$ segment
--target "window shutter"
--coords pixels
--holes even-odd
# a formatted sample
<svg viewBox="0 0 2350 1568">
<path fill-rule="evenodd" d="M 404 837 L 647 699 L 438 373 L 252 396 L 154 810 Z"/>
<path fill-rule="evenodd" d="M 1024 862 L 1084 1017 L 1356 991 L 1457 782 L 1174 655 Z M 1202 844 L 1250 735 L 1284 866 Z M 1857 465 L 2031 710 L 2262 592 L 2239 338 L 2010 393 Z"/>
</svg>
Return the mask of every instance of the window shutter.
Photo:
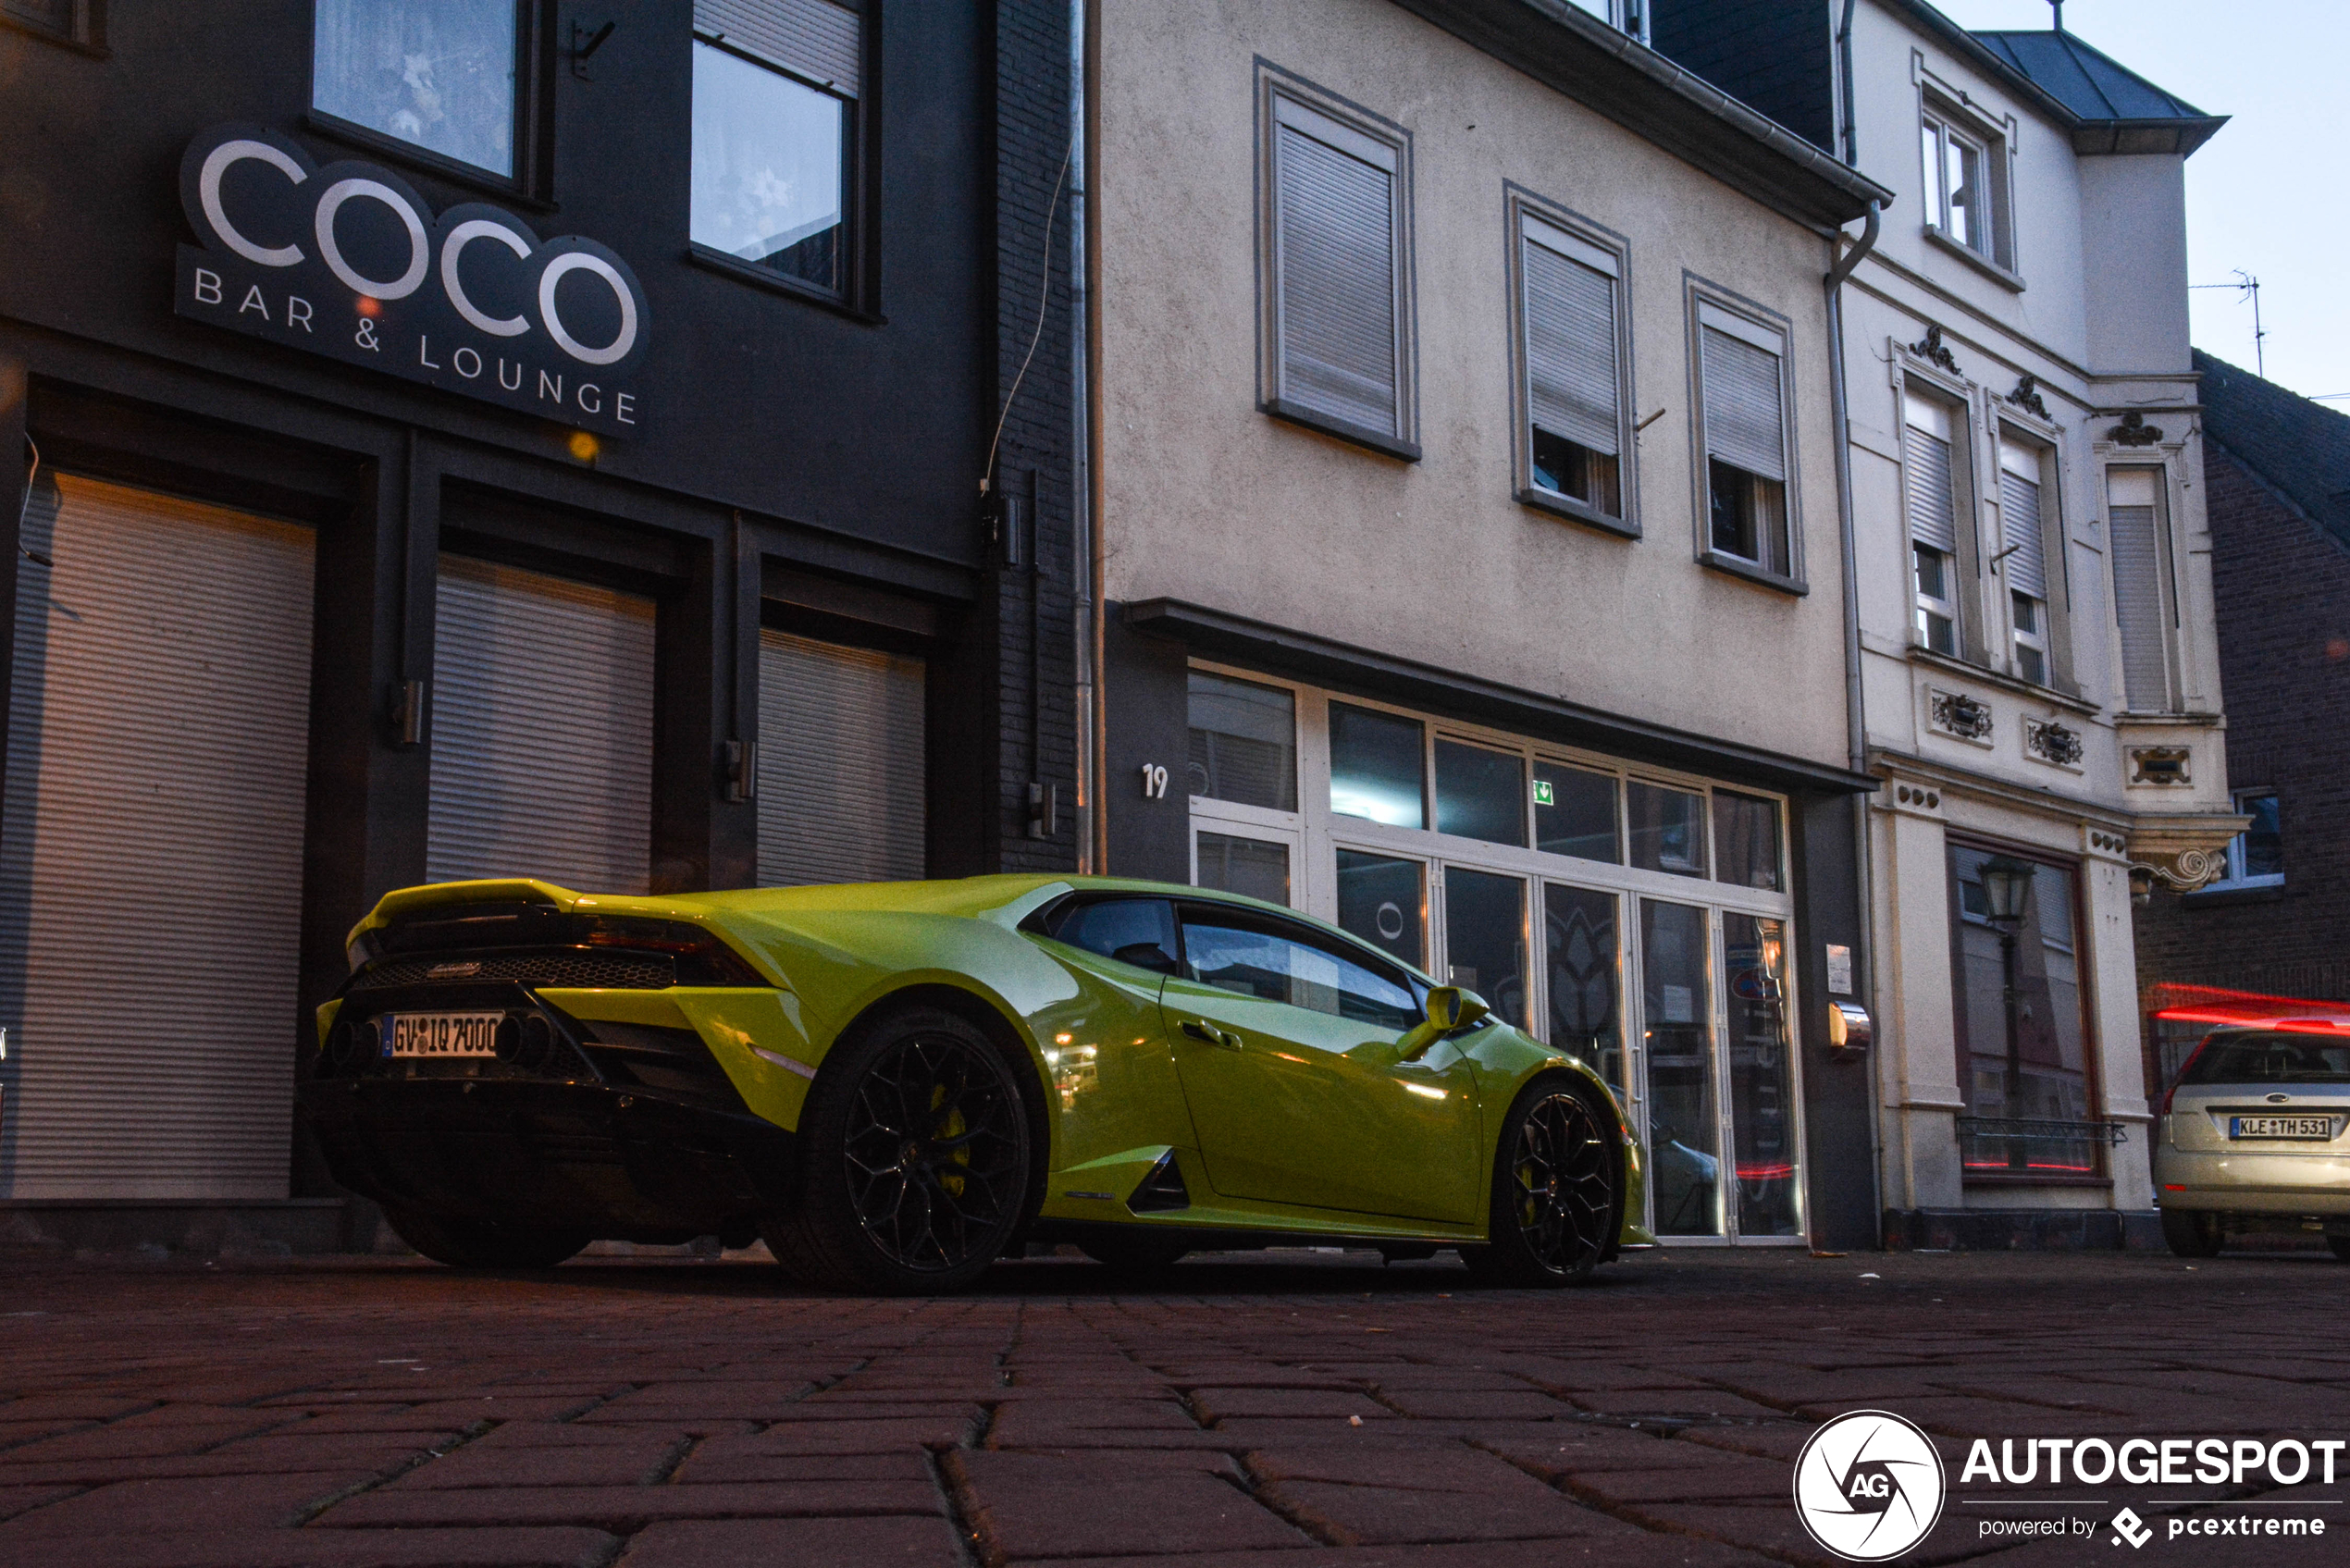
<svg viewBox="0 0 2350 1568">
<path fill-rule="evenodd" d="M 861 67 L 861 19 L 857 11 L 829 0 L 694 0 L 694 25 L 697 31 L 720 37 L 741 49 L 764 57 L 819 82 L 829 82 L 835 91 L 852 99 L 860 95 Z"/>
<path fill-rule="evenodd" d="M 1708 325 L 1702 327 L 1702 376 L 1705 402 L 1705 426 L 1709 455 L 1772 480 L 1785 480 L 1785 431 L 1778 355 Z"/>
<path fill-rule="evenodd" d="M 1305 408 L 1385 435 L 1399 436 L 1393 174 L 1285 122 L 1277 125 L 1278 237 L 1277 271 L 1280 397 Z"/>
<path fill-rule="evenodd" d="M 2128 709 L 2138 711 L 2167 711 L 2171 702 L 2167 666 L 2165 613 L 2157 510 L 2153 504 L 2122 504 L 2117 501 L 2109 509 L 2116 617 L 2121 636 L 2123 687 Z"/>
<path fill-rule="evenodd" d="M 1903 428 L 1908 460 L 1906 481 L 1911 531 L 1916 541 L 1944 552 L 1956 553 L 1957 542 L 1950 444 L 1936 436 L 1911 425 Z"/>
<path fill-rule="evenodd" d="M 1527 350 L 1532 424 L 1599 453 L 1614 456 L 1620 451 L 1614 278 L 1536 241 L 1530 235 L 1523 243 Z"/>
<path fill-rule="evenodd" d="M 761 886 L 919 879 L 926 868 L 924 665 L 921 661 L 761 630 L 757 863 Z"/>
<path fill-rule="evenodd" d="M 2011 590 L 2043 600 L 2048 599 L 2039 485 L 2005 469 L 2000 476 L 2004 548 L 2014 551 L 2006 557 L 2005 567 Z"/>
</svg>

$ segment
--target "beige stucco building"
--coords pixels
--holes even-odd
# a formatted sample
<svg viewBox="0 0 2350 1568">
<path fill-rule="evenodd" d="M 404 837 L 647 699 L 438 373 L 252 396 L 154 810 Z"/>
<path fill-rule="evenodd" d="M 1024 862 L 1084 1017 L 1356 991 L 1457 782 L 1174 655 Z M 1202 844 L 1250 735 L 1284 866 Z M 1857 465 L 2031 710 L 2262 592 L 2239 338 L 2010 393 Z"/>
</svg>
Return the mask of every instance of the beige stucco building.
<svg viewBox="0 0 2350 1568">
<path fill-rule="evenodd" d="M 1875 1235 L 1866 1056 L 1829 1045 L 1828 1001 L 1851 993 L 1860 927 L 1851 800 L 1871 786 L 1851 747 L 1827 302 L 1832 234 L 1888 192 L 1584 11 L 1562 5 L 1374 0 L 1100 1 L 1090 19 L 1087 190 L 1100 793 L 1093 819 L 1104 869 L 1244 889 L 1334 920 L 1598 1063 L 1619 1086 L 1652 1156 L 1651 1222 L 1669 1239 L 1849 1242 Z"/>
</svg>

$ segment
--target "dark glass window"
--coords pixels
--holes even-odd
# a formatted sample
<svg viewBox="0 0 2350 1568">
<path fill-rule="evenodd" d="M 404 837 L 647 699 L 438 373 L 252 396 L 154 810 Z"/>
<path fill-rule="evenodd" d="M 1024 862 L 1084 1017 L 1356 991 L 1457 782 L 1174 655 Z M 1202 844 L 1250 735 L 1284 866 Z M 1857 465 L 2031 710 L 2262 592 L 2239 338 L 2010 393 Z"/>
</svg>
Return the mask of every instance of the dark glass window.
<svg viewBox="0 0 2350 1568">
<path fill-rule="evenodd" d="M 1712 1039 L 1706 912 L 1701 908 L 1644 899 L 1640 903 L 1640 931 L 1653 1206 L 1656 1230 L 1664 1235 L 1720 1235 L 1725 1226 L 1720 1201 L 1720 1125 Z"/>
<path fill-rule="evenodd" d="M 1365 818 L 1392 826 L 1418 829 L 1426 825 L 1424 799 L 1423 730 L 1419 722 L 1334 702 L 1330 707 L 1330 738 L 1331 760 L 1331 810 L 1337 814 Z"/>
<path fill-rule="evenodd" d="M 1614 776 L 1539 761 L 1534 768 L 1533 795 L 1537 846 L 1541 851 L 1614 864 L 1622 862 L 1617 817 L 1617 781 Z"/>
<path fill-rule="evenodd" d="M 2251 817 L 2252 821 L 2232 847 L 2234 862 L 2229 869 L 2233 879 L 2281 878 L 2284 875 L 2279 796 L 2273 793 L 2245 793 L 2237 796 L 2237 810 Z"/>
<path fill-rule="evenodd" d="M 823 291 L 845 292 L 850 104 L 843 97 L 709 41 L 697 39 L 694 47 L 690 237 L 695 245 L 759 265 Z"/>
<path fill-rule="evenodd" d="M 1954 844 L 1948 850 L 1952 899 L 1951 932 L 1960 1087 L 1974 1127 L 1960 1137 L 1961 1170 L 1966 1176 L 2012 1176 L 2037 1179 L 2094 1176 L 2101 1171 L 2101 1148 L 2085 1127 L 2079 1137 L 2067 1136 L 2064 1125 L 2090 1119 L 2096 1101 L 2083 1001 L 2079 932 L 2072 871 L 2062 865 L 2035 864 L 2020 923 L 2005 932 L 1989 920 L 1981 872 L 1995 852 Z"/>
<path fill-rule="evenodd" d="M 1784 1006 L 1785 928 L 1781 921 L 1725 911 L 1723 925 L 1729 1013 L 1727 1042 L 1738 1227 L 1741 1237 L 1800 1234 L 1798 1117 L 1793 1061 Z"/>
<path fill-rule="evenodd" d="M 1781 574 L 1791 574 L 1783 482 L 1744 471 L 1717 459 L 1709 463 L 1712 546 L 1714 550 Z"/>
<path fill-rule="evenodd" d="M 1520 847 L 1527 843 L 1527 798 L 1525 763 L 1519 756 L 1440 738 L 1435 743 L 1437 831 Z"/>
<path fill-rule="evenodd" d="M 1616 897 L 1611 894 L 1552 884 L 1544 888 L 1545 941 L 1550 986 L 1550 1044 L 1579 1056 L 1601 1072 L 1621 1102 L 1627 1098 L 1626 1091 Z"/>
<path fill-rule="evenodd" d="M 1698 794 L 1633 780 L 1627 785 L 1630 864 L 1636 868 L 1697 877 L 1706 876 L 1704 797 Z"/>
<path fill-rule="evenodd" d="M 2210 1040 L 2187 1063 L 2180 1081 L 2184 1084 L 2350 1083 L 2350 1041 L 2303 1032 L 2278 1031 Z"/>
<path fill-rule="evenodd" d="M 1517 1027 L 1526 1027 L 1527 919 L 1526 884 L 1522 879 L 1456 867 L 1446 867 L 1444 882 L 1446 942 L 1450 983 L 1481 994 L 1497 1017 Z"/>
<path fill-rule="evenodd" d="M 1197 886 L 1239 894 L 1282 905 L 1291 903 L 1289 850 L 1284 844 L 1203 831 L 1197 834 Z"/>
<path fill-rule="evenodd" d="M 1339 925 L 1351 933 L 1378 946 L 1416 968 L 1425 963 L 1425 871 L 1418 861 L 1345 849 L 1337 850 Z"/>
<path fill-rule="evenodd" d="M 1164 899 L 1121 898 L 1068 903 L 1054 912 L 1046 929 L 1053 939 L 1117 961 L 1169 973 L 1178 969 L 1175 923 L 1172 904 Z"/>
<path fill-rule="evenodd" d="M 1195 672 L 1189 676 L 1189 791 L 1190 795 L 1287 811 L 1296 809 L 1295 702 L 1291 692 Z"/>
<path fill-rule="evenodd" d="M 1780 816 L 1777 803 L 1717 789 L 1713 793 L 1716 879 L 1738 885 L 1775 891 L 1781 888 Z"/>
<path fill-rule="evenodd" d="M 502 177 L 513 177 L 520 10 L 514 0 L 315 0 L 312 105 L 323 113 Z"/>
<path fill-rule="evenodd" d="M 1333 945 L 1303 931 L 1232 918 L 1217 911 L 1187 908 L 1182 917 L 1185 969 L 1193 980 L 1236 993 L 1402 1031 L 1418 1024 L 1424 1014 L 1404 973 L 1375 968 L 1368 958 L 1343 954 Z"/>
</svg>

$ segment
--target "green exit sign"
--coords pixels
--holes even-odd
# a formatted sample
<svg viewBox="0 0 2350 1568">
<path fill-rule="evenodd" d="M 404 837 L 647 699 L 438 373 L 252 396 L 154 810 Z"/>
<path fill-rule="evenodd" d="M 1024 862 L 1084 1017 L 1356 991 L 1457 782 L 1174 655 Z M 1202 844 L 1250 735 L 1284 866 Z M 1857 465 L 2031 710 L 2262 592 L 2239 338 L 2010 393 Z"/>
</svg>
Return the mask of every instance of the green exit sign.
<svg viewBox="0 0 2350 1568">
<path fill-rule="evenodd" d="M 1538 780 L 1533 783 L 1533 802 L 1539 807 L 1551 807 L 1554 805 L 1553 784 L 1551 781 Z"/>
</svg>

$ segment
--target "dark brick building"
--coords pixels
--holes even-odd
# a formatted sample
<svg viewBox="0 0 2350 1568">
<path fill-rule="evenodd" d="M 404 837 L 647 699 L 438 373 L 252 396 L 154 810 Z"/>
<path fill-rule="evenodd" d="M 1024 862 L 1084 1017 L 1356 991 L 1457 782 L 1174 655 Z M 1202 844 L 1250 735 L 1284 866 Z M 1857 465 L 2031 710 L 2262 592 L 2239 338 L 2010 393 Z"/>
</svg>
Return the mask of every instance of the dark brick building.
<svg viewBox="0 0 2350 1568">
<path fill-rule="evenodd" d="M 2199 352 L 2213 574 L 2228 723 L 2227 773 L 2238 808 L 2255 818 L 2219 881 L 2190 895 L 2159 891 L 2136 915 L 2138 970 L 2147 1023 L 2149 1080 L 2174 1073 L 2185 1049 L 2214 1022 L 2237 1015 L 2306 1010 L 2285 1003 L 2324 1000 L 2350 1009 L 2350 418 Z"/>
</svg>

